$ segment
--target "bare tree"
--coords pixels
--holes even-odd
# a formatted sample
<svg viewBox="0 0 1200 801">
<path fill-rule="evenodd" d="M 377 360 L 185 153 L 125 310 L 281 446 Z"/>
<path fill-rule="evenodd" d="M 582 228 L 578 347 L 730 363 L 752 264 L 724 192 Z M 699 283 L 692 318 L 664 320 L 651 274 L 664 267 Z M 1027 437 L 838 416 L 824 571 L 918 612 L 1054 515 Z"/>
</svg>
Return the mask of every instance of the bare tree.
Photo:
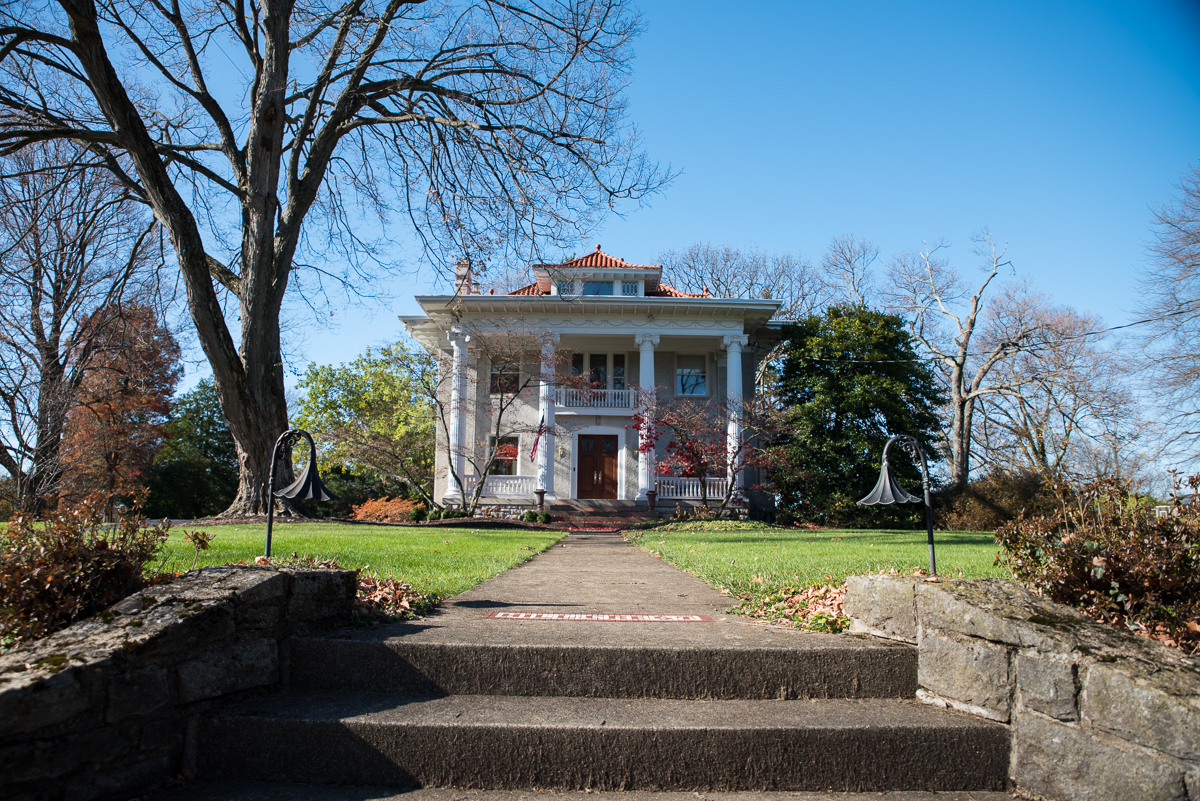
<svg viewBox="0 0 1200 801">
<path fill-rule="evenodd" d="M 1137 405 L 1128 384 L 1129 369 L 1117 352 L 1105 346 L 1099 331 L 1103 326 L 1098 318 L 1066 307 L 1054 307 L 1046 298 L 1030 294 L 1026 300 L 1035 314 L 1041 314 L 1043 330 L 1036 345 L 998 364 L 993 374 L 996 382 L 1019 388 L 1015 391 L 992 394 L 980 399 L 977 425 L 972 429 L 979 462 L 1000 470 L 1037 472 L 1049 479 L 1093 480 L 1112 473 L 1113 444 L 1126 432 L 1137 430 Z M 1107 470 L 1101 475 L 1095 471 L 1103 466 Z"/>
<path fill-rule="evenodd" d="M 56 492 L 62 472 L 61 449 L 65 420 L 75 403 L 83 377 L 91 369 L 98 343 L 110 340 L 125 301 L 145 293 L 156 255 L 153 219 L 109 173 L 90 162 L 87 153 L 65 141 L 34 146 L 0 162 L 0 407 L 0 464 L 14 479 L 19 506 L 35 512 Z"/>
<path fill-rule="evenodd" d="M 678 289 L 692 293 L 707 291 L 717 297 L 780 300 L 782 304 L 775 317 L 779 319 L 793 319 L 808 315 L 820 306 L 820 289 L 811 265 L 803 256 L 788 254 L 771 254 L 756 248 L 740 249 L 727 245 L 715 245 L 705 242 L 697 242 L 680 251 L 668 250 L 659 254 L 658 259 L 663 264 L 663 280 Z"/>
<path fill-rule="evenodd" d="M 951 402 L 946 413 L 945 451 L 953 490 L 960 490 L 967 485 L 972 464 L 972 433 L 977 403 L 985 396 L 1018 393 L 1029 378 L 1022 376 L 998 376 L 996 368 L 1011 357 L 1036 345 L 1043 330 L 1043 320 L 1030 300 L 1027 286 L 1008 285 L 993 300 L 986 320 L 980 319 L 985 307 L 985 294 L 1002 269 L 1010 266 L 1004 247 L 999 247 L 987 231 L 975 237 L 976 252 L 983 260 L 983 280 L 969 296 L 961 277 L 937 254 L 947 246 L 945 242 L 897 257 L 889 267 L 892 304 L 908 318 L 914 338 L 933 358 L 937 371 L 947 386 Z"/>
<path fill-rule="evenodd" d="M 1181 446 L 1194 458 L 1200 445 L 1200 328 L 1200 168 L 1191 168 L 1178 185 L 1179 196 L 1172 202 L 1154 210 L 1155 240 L 1151 248 L 1153 265 L 1142 274 L 1140 311 L 1152 319 L 1146 345 L 1148 383 L 1158 397 L 1171 433 L 1168 438 L 1175 445 Z"/>
<path fill-rule="evenodd" d="M 818 277 L 827 299 L 834 297 L 842 298 L 854 305 L 868 307 L 874 305 L 879 295 L 872 271 L 872 266 L 878 257 L 880 250 L 878 246 L 864 239 L 857 238 L 852 234 L 845 234 L 833 238 L 821 262 L 822 271 Z"/>
<path fill-rule="evenodd" d="M 635 131 L 625 123 L 623 94 L 637 21 L 620 0 L 568 0 L 547 6 L 530 0 L 427 3 L 414 0 L 266 0 L 202 2 L 131 0 L 17 0 L 0 7 L 0 152 L 12 153 L 41 140 L 66 139 L 85 144 L 152 210 L 175 249 L 192 319 L 239 453 L 240 487 L 230 513 L 262 512 L 271 445 L 287 424 L 279 319 L 288 287 L 303 278 L 337 278 L 321 266 L 342 258 L 359 271 L 341 277 L 349 285 L 361 284 L 381 258 L 376 244 L 359 238 L 358 208 L 384 221 L 396 209 L 424 241 L 428 258 L 442 264 L 465 256 L 480 263 L 496 255 L 575 240 L 619 200 L 644 197 L 666 179 L 639 151 Z M 236 304 L 237 334 L 226 325 L 224 298 Z"/>
</svg>

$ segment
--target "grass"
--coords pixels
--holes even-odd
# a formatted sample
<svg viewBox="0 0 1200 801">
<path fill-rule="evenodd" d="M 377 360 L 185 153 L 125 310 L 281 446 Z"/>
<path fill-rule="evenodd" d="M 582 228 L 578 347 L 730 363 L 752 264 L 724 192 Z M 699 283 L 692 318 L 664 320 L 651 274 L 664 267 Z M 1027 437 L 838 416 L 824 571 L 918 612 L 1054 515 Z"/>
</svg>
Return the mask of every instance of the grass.
<svg viewBox="0 0 1200 801">
<path fill-rule="evenodd" d="M 434 594 L 443 598 L 454 596 L 549 548 L 561 538 L 562 532 L 515 529 L 483 529 L 434 527 L 419 528 L 337 523 L 278 523 L 273 530 L 272 556 L 284 557 L 294 552 L 320 560 L 334 560 L 342 567 L 357 569 L 369 566 L 369 573 L 404 581 L 420 594 Z M 196 567 L 242 561 L 250 563 L 263 552 L 266 526 L 228 525 L 204 527 L 213 538 L 208 549 L 200 553 Z M 195 551 L 184 539 L 182 527 L 173 529 L 164 550 L 167 571 L 183 571 L 191 568 Z"/>
<path fill-rule="evenodd" d="M 703 522 L 676 523 L 645 532 L 630 532 L 634 542 L 670 563 L 741 599 L 779 592 L 785 587 L 798 588 L 842 583 L 847 576 L 895 570 L 906 574 L 928 566 L 928 551 L 925 531 L 863 530 L 814 530 L 770 527 L 760 523 L 719 521 Z M 935 532 L 938 574 L 949 577 L 1011 577 L 1007 570 L 993 564 L 1000 547 L 989 532 Z"/>
</svg>

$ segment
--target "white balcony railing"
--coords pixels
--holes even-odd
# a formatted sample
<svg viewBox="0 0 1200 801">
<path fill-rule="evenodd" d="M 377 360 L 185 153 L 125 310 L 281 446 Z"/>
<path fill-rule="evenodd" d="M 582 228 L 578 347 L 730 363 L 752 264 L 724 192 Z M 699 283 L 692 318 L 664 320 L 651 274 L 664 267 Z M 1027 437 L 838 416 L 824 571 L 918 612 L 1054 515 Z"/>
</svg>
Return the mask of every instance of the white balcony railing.
<svg viewBox="0 0 1200 801">
<path fill-rule="evenodd" d="M 519 476 L 493 475 L 486 478 L 481 497 L 532 497 L 535 487 L 536 476 Z M 473 494 L 478 476 L 466 476 L 463 480 L 468 497 Z"/>
<path fill-rule="evenodd" d="M 708 477 L 704 479 L 680 477 L 657 477 L 656 482 L 657 500 L 701 500 L 701 481 L 704 480 L 707 497 L 710 501 L 719 501 L 723 499 L 728 487 L 728 479 L 724 477 Z"/>
<path fill-rule="evenodd" d="M 631 409 L 635 398 L 635 389 L 577 389 L 558 387 L 555 391 L 555 402 L 557 406 L 568 408 L 594 408 Z"/>
</svg>

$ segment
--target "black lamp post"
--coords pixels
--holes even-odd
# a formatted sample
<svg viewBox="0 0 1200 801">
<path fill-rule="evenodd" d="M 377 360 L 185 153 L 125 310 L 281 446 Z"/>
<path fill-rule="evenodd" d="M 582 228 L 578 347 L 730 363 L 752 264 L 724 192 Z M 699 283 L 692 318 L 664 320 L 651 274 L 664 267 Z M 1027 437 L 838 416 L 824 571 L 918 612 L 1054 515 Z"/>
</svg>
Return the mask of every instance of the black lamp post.
<svg viewBox="0 0 1200 801">
<path fill-rule="evenodd" d="M 336 496 L 329 492 L 319 478 L 317 466 L 317 455 L 314 441 L 308 432 L 298 429 L 289 429 L 279 436 L 274 446 L 271 459 L 268 482 L 265 488 L 268 506 L 268 516 L 266 536 L 265 556 L 269 558 L 271 554 L 274 502 L 274 498 L 278 497 L 290 499 L 298 498 L 322 501 L 339 500 Z M 310 450 L 309 461 L 302 473 L 292 484 L 277 491 L 272 492 L 280 447 L 285 441 L 290 445 L 302 438 L 307 440 Z"/>
<path fill-rule="evenodd" d="M 885 505 L 897 503 L 924 503 L 929 552 L 930 575 L 937 575 L 932 522 L 932 507 L 926 454 L 918 439 L 909 435 L 897 435 L 891 437 L 884 446 L 880 478 L 872 493 L 858 501 L 858 505 Z M 916 461 L 918 456 L 923 480 L 924 498 L 912 495 L 899 486 L 888 461 L 888 450 L 894 441 L 909 452 Z"/>
</svg>

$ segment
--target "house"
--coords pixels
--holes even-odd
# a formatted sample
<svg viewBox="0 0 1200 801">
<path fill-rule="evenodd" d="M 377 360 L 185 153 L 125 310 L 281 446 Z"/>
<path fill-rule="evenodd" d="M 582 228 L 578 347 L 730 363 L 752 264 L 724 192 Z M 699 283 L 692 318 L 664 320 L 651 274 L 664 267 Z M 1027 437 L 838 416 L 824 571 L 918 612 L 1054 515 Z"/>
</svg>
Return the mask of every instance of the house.
<svg viewBox="0 0 1200 801">
<path fill-rule="evenodd" d="M 635 265 L 599 250 L 559 265 L 534 265 L 535 282 L 508 294 L 480 294 L 465 262 L 457 269 L 457 294 L 416 297 L 424 315 L 400 317 L 410 334 L 438 360 L 444 375 L 446 420 L 440 428 L 434 498 L 449 505 L 462 500 L 457 474 L 469 496 L 490 449 L 499 448 L 497 462 L 485 480 L 481 501 L 499 505 L 532 505 L 537 489 L 549 500 L 581 499 L 646 502 L 648 491 L 669 502 L 700 499 L 700 478 L 657 476 L 655 466 L 668 444 L 660 439 L 653 450 L 639 447 L 639 432 L 632 420 L 640 402 L 668 403 L 676 398 L 712 401 L 713 408 L 740 409 L 743 393 L 752 394 L 758 360 L 780 339 L 780 324 L 770 320 L 782 303 L 768 299 L 732 299 L 680 292 L 661 282 L 662 265 Z M 520 359 L 498 359 L 497 350 L 523 336 L 528 344 Z M 723 497 L 730 475 L 706 477 L 708 497 Z M 725 412 L 729 438 L 740 436 L 739 414 Z M 506 393 L 517 393 L 498 430 L 495 423 Z M 745 468 L 731 478 L 746 487 Z"/>
</svg>

